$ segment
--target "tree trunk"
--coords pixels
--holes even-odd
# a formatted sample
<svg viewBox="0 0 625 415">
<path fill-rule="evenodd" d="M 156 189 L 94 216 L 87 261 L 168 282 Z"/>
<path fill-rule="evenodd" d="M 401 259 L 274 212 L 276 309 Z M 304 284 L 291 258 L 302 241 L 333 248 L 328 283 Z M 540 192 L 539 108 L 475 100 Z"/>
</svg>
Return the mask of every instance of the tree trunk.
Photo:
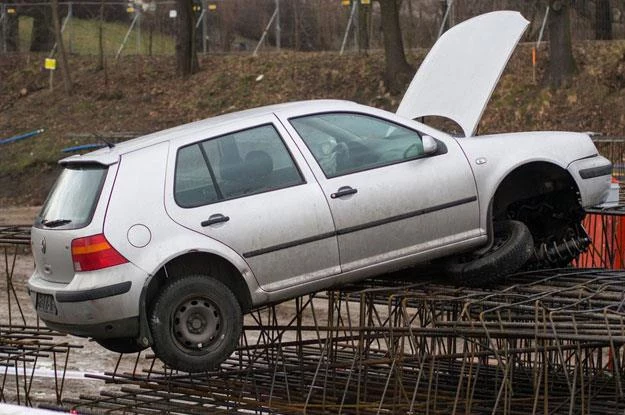
<svg viewBox="0 0 625 415">
<path fill-rule="evenodd" d="M 371 5 L 366 5 L 360 4 L 358 11 L 358 43 L 359 51 L 368 51 L 369 47 L 369 30 L 371 10 Z"/>
<path fill-rule="evenodd" d="M 193 0 L 177 0 L 178 11 L 177 24 L 176 51 L 177 74 L 183 77 L 191 75 L 199 70 L 199 65 L 196 51 L 195 30 L 195 23 L 193 17 Z"/>
<path fill-rule="evenodd" d="M 33 52 L 48 52 L 53 48 L 55 40 L 54 41 L 53 24 L 50 7 L 33 7 L 32 10 L 33 21 L 31 38 L 30 51 Z"/>
<path fill-rule="evenodd" d="M 401 29 L 399 23 L 399 13 L 398 0 L 378 0 L 380 5 L 381 13 L 381 19 L 383 34 L 383 41 L 385 53 L 385 82 L 389 89 L 393 93 L 399 93 L 404 89 L 414 71 L 407 62 L 405 57 L 402 38 Z"/>
<path fill-rule="evenodd" d="M 610 0 L 596 0 L 595 11 L 595 32 L 597 40 L 612 40 L 612 16 L 610 4 Z"/>
<path fill-rule="evenodd" d="M 550 0 L 549 6 L 550 12 L 548 28 L 549 32 L 550 50 L 549 79 L 549 84 L 553 87 L 559 87 L 563 84 L 569 81 L 576 71 L 576 66 L 572 52 L 572 48 L 570 26 L 570 11 L 569 2 L 565 0 Z"/>
<path fill-rule="evenodd" d="M 6 52 L 17 52 L 19 47 L 18 15 L 16 14 L 6 14 L 5 17 L 6 18 L 5 23 L 7 25 L 2 28 L 4 32 L 0 36 L 7 36 L 1 42 L 0 47 L 6 46 Z"/>
<path fill-rule="evenodd" d="M 299 19 L 299 0 L 293 1 L 293 19 L 294 17 L 293 26 L 293 30 L 294 46 L 295 50 L 301 50 L 300 24 Z"/>
<path fill-rule="evenodd" d="M 98 33 L 98 61 L 97 70 L 104 70 L 104 58 L 103 35 L 103 31 L 104 9 L 104 0 L 100 0 L 99 20 Z"/>
<path fill-rule="evenodd" d="M 70 70 L 68 65 L 67 58 L 63 41 L 59 13 L 59 7 L 58 0 L 51 0 L 51 11 L 55 37 L 60 58 L 60 69 L 62 76 L 65 91 L 67 95 L 71 95 L 72 91 L 72 87 L 70 74 Z"/>
</svg>

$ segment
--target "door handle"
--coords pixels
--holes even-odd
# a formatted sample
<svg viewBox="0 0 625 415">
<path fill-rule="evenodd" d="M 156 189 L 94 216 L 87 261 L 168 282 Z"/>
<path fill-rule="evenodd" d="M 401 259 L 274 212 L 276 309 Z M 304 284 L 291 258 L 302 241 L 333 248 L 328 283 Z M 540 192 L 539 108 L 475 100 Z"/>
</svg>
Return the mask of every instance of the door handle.
<svg viewBox="0 0 625 415">
<path fill-rule="evenodd" d="M 229 221 L 231 219 L 227 216 L 225 216 L 221 214 L 213 214 L 207 219 L 209 220 L 202 221 L 201 224 L 202 227 L 206 227 L 215 224 Z"/>
<path fill-rule="evenodd" d="M 357 193 L 357 189 L 353 188 L 349 186 L 341 186 L 336 192 L 331 194 L 331 198 L 333 199 L 348 195 L 354 194 Z"/>
</svg>

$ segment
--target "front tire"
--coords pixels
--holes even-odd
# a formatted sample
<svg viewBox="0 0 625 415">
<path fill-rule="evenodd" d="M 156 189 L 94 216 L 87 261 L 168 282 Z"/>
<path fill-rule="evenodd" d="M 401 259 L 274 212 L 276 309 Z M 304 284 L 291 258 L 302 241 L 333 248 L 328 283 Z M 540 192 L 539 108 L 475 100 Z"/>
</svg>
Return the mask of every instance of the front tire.
<svg viewBox="0 0 625 415">
<path fill-rule="evenodd" d="M 228 357 L 237 346 L 242 329 L 242 314 L 240 305 L 232 291 L 221 282 L 204 275 L 190 275 L 174 281 L 166 286 L 155 302 L 151 312 L 150 327 L 154 343 L 152 347 L 157 357 L 171 367 L 186 372 L 200 372 L 214 369 Z"/>
<path fill-rule="evenodd" d="M 446 264 L 446 271 L 454 280 L 458 284 L 472 286 L 483 285 L 495 282 L 520 269 L 529 260 L 533 253 L 533 238 L 527 226 L 522 222 L 511 220 L 494 222 L 494 243 L 488 251 L 478 256 L 471 254 L 457 257 Z"/>
</svg>

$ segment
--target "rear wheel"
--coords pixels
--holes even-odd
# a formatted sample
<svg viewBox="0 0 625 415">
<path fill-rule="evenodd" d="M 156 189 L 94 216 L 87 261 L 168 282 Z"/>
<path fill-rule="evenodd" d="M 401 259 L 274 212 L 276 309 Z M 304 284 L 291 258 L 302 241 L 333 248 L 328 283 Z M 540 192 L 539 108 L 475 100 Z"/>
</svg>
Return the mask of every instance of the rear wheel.
<svg viewBox="0 0 625 415">
<path fill-rule="evenodd" d="M 511 220 L 506 220 L 493 223 L 494 241 L 489 250 L 479 255 L 473 254 L 468 254 L 456 257 L 446 264 L 445 270 L 458 284 L 471 286 L 482 285 L 494 282 L 518 270 L 526 263 L 533 253 L 533 241 L 531 233 L 524 223 Z"/>
<path fill-rule="evenodd" d="M 242 312 L 238 301 L 232 291 L 219 281 L 204 275 L 190 275 L 177 280 L 166 286 L 155 302 L 151 312 L 150 327 L 154 342 L 152 347 L 157 357 L 173 368 L 187 372 L 199 372 L 213 369 L 225 360 L 233 351 L 237 345 L 242 329 Z"/>
</svg>

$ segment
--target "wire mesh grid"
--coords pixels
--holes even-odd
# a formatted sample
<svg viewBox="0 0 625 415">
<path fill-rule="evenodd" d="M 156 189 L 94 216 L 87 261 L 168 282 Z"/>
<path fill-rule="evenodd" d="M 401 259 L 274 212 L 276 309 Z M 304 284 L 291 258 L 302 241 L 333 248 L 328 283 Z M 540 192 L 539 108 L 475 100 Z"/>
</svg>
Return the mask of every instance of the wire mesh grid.
<svg viewBox="0 0 625 415">
<path fill-rule="evenodd" d="M 10 402 L 28 406 L 33 406 L 33 394 L 38 392 L 33 386 L 38 366 L 49 368 L 51 381 L 47 386 L 54 391 L 55 401 L 60 405 L 65 384 L 65 375 L 71 350 L 80 347 L 71 343 L 67 336 L 47 328 L 38 321 L 29 321 L 24 311 L 25 304 L 21 304 L 14 282 L 15 267 L 17 258 L 30 243 L 30 226 L 0 226 L 0 277 L 3 277 L 5 297 L 2 305 L 4 312 L 0 320 L 0 402 Z"/>
<path fill-rule="evenodd" d="M 248 314 L 238 350 L 215 372 L 196 374 L 177 373 L 146 352 L 131 357 L 136 360 L 133 372 L 118 366 L 101 375 L 85 375 L 111 384 L 98 395 L 63 396 L 64 373 L 72 346 L 60 335 L 37 325 L 27 325 L 12 280 L 17 252 L 29 243 L 29 227 L 11 226 L 0 228 L 0 243 L 4 258 L 10 324 L 0 325 L 0 366 L 5 367 L 0 398 L 29 406 L 36 365 L 45 359 L 53 361 L 57 403 L 82 413 L 149 413 L 160 412 L 193 413 L 216 412 L 297 413 L 611 413 L 625 409 L 623 397 L 625 272 L 574 268 L 518 274 L 499 285 L 483 289 L 455 287 L 412 270 L 295 299 Z M 623 209 L 619 207 L 596 211 L 599 234 L 615 235 L 612 225 Z M 599 249 L 597 239 L 591 249 L 600 265 L 619 267 L 614 259 L 620 251 L 620 243 Z"/>
<path fill-rule="evenodd" d="M 105 392 L 100 396 L 82 396 L 64 401 L 65 405 L 83 413 L 99 411 L 149 413 L 156 411 L 183 413 L 223 412 L 266 413 L 555 413 L 610 413 L 625 409 L 623 398 L 623 345 L 625 341 L 624 272 L 567 269 L 515 275 L 504 285 L 487 289 L 469 289 L 424 282 L 414 283 L 414 276 L 407 272 L 321 294 L 315 294 L 259 310 L 252 315 L 253 324 L 246 324 L 239 349 L 215 372 L 192 375 L 170 371 L 155 360 L 149 370 L 127 373 L 109 372 L 98 378 L 121 386 L 119 390 Z"/>
</svg>

